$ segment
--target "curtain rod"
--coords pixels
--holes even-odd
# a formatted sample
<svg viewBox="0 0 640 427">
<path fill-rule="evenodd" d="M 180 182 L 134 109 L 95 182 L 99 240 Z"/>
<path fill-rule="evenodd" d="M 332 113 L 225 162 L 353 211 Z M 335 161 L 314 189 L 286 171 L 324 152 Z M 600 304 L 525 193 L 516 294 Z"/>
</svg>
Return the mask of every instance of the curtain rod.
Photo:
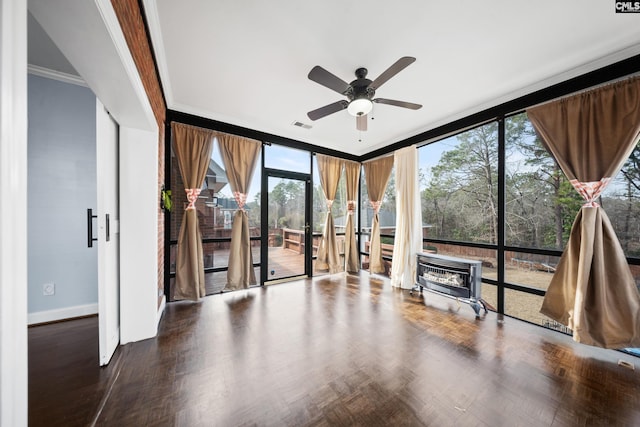
<svg viewBox="0 0 640 427">
<path fill-rule="evenodd" d="M 609 81 L 593 86 L 564 95 L 559 97 L 536 104 L 530 106 L 522 110 L 524 112 L 529 109 L 535 108 L 541 106 L 580 95 L 591 92 L 610 86 L 626 81 L 630 81 L 636 79 L 640 76 L 640 71 L 632 74 L 628 75 Z"/>
</svg>

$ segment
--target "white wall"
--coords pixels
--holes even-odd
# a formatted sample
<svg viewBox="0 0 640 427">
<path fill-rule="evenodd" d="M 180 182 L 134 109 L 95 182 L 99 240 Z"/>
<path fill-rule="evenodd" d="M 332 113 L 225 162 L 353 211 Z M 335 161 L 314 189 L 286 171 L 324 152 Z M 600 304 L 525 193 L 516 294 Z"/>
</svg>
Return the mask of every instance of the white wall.
<svg viewBox="0 0 640 427">
<path fill-rule="evenodd" d="M 159 313 L 158 306 L 157 270 L 158 266 L 157 255 L 158 251 L 157 228 L 158 220 L 157 207 L 159 202 L 157 198 L 158 152 L 158 132 L 141 130 L 120 126 L 120 270 L 121 274 L 120 285 L 120 294 L 121 344 L 153 337 L 156 333 Z"/>
<path fill-rule="evenodd" d="M 97 276 L 97 241 L 91 249 L 87 244 L 87 207 L 97 213 L 96 198 L 96 139 L 95 96 L 89 88 L 31 75 L 28 80 L 28 114 L 29 120 L 28 143 L 28 301 L 29 323 L 49 321 L 97 312 L 98 293 Z M 44 283 L 55 283 L 55 294 L 51 296 L 42 295 Z M 97 236 L 97 221 L 93 220 L 94 236 Z"/>
<path fill-rule="evenodd" d="M 26 2 L 21 0 L 0 0 L 0 237 L 0 426 L 27 426 L 27 219 L 25 214 L 27 207 L 27 34 L 26 24 L 27 18 Z"/>
</svg>

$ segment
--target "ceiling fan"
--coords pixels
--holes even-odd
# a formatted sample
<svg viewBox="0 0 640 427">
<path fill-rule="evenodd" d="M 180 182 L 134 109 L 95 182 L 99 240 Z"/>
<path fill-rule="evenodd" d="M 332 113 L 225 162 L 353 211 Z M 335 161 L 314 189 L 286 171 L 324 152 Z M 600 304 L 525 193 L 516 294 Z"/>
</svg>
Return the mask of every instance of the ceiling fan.
<svg viewBox="0 0 640 427">
<path fill-rule="evenodd" d="M 373 103 L 386 104 L 415 110 L 420 109 L 422 105 L 413 103 L 382 98 L 374 98 L 375 92 L 378 88 L 417 59 L 412 57 L 403 57 L 398 60 L 373 81 L 366 78 L 368 72 L 367 68 L 359 68 L 355 71 L 356 79 L 348 83 L 321 67 L 316 65 L 308 74 L 308 78 L 347 97 L 348 100 L 341 100 L 316 109 L 307 113 L 309 119 L 314 121 L 342 110 L 347 109 L 350 114 L 356 117 L 356 128 L 361 131 L 367 131 L 367 114 L 373 109 Z"/>
</svg>

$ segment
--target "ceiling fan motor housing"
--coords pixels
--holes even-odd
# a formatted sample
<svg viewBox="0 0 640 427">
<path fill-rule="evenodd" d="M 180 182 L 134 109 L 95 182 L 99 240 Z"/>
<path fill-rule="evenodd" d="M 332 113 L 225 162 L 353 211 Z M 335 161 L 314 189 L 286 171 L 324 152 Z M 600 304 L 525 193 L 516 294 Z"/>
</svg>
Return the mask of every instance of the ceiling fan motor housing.
<svg viewBox="0 0 640 427">
<path fill-rule="evenodd" d="M 365 77 L 369 71 L 365 68 L 361 67 L 356 70 L 355 74 L 357 79 L 351 82 L 348 90 L 346 94 L 347 98 L 351 101 L 355 99 L 360 99 L 362 98 L 371 100 L 375 94 L 375 90 L 369 86 L 373 82 Z"/>
</svg>

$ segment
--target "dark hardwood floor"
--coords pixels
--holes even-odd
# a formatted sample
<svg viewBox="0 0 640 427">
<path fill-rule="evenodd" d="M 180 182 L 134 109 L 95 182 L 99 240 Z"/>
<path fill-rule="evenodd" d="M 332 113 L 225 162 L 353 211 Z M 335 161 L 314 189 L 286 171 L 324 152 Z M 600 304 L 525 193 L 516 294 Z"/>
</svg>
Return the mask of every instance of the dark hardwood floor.
<svg viewBox="0 0 640 427">
<path fill-rule="evenodd" d="M 122 346 L 110 367 L 98 369 L 97 338 L 84 336 L 83 329 L 96 326 L 94 318 L 30 329 L 30 425 L 85 425 L 126 426 L 325 426 L 333 425 L 450 426 L 640 426 L 640 371 L 618 366 L 619 358 L 637 365 L 640 359 L 625 354 L 576 344 L 570 337 L 510 318 L 499 319 L 492 311 L 478 319 L 469 306 L 427 292 L 424 299 L 390 287 L 388 281 L 362 276 L 337 275 L 207 297 L 199 303 L 180 302 L 167 305 L 157 338 Z M 66 356 L 67 360 L 52 369 L 52 362 Z"/>
<path fill-rule="evenodd" d="M 120 367 L 122 351 L 118 349 L 108 367 L 99 368 L 98 316 L 70 320 L 68 321 L 32 327 L 28 329 L 28 388 L 29 426 L 81 426 L 90 425 L 97 413 L 108 388 L 116 378 L 115 374 Z"/>
</svg>

